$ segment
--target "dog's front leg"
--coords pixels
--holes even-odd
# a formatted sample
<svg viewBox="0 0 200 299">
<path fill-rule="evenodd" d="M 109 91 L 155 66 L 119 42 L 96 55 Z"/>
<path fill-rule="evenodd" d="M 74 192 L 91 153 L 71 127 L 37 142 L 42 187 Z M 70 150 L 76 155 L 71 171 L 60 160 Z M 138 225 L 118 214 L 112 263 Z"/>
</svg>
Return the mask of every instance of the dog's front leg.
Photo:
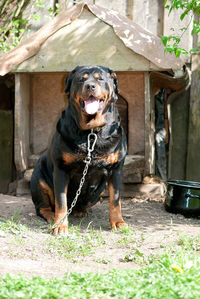
<svg viewBox="0 0 200 299">
<path fill-rule="evenodd" d="M 118 167 L 112 170 L 112 173 L 109 178 L 108 181 L 109 200 L 110 204 L 110 219 L 109 217 L 111 229 L 118 229 L 121 227 L 126 225 L 122 217 L 121 209 L 120 196 L 120 188 L 122 175 L 122 171 L 123 161 Z"/>
<path fill-rule="evenodd" d="M 66 217 L 67 213 L 67 191 L 69 180 L 69 175 L 66 174 L 63 170 L 56 168 L 54 169 L 53 178 L 54 183 L 55 201 L 55 215 L 54 224 L 52 230 L 52 234 L 66 234 L 68 230 L 68 217 Z"/>
</svg>

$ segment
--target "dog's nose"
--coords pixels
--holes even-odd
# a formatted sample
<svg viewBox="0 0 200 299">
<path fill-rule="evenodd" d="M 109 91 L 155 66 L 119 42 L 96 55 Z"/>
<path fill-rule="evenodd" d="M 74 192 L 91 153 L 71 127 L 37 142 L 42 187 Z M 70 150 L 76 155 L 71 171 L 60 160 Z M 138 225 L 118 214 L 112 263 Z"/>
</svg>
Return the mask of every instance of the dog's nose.
<svg viewBox="0 0 200 299">
<path fill-rule="evenodd" d="M 94 91 L 96 87 L 97 86 L 93 83 L 88 83 L 86 86 L 87 91 Z"/>
</svg>

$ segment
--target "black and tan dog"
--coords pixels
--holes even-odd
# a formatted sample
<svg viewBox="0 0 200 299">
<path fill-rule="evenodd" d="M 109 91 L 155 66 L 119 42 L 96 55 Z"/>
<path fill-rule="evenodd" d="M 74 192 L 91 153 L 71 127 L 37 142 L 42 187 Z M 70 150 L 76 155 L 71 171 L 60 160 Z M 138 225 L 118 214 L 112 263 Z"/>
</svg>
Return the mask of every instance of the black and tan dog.
<svg viewBox="0 0 200 299">
<path fill-rule="evenodd" d="M 125 225 L 121 214 L 120 195 L 120 186 L 122 174 L 122 169 L 127 150 L 125 134 L 120 124 L 120 117 L 115 103 L 117 99 L 118 89 L 118 81 L 115 73 L 108 68 L 97 66 L 78 66 L 66 77 L 66 93 L 68 93 L 68 106 L 57 123 L 57 128 L 49 148 L 39 159 L 32 176 L 31 181 L 31 188 L 32 198 L 36 208 L 37 215 L 41 216 L 49 222 L 53 220 L 54 224 L 52 232 L 54 234 L 67 232 L 68 222 L 66 215 L 67 211 L 70 207 L 78 189 L 85 165 L 84 161 L 87 155 L 87 142 L 88 134 L 93 130 L 97 136 L 97 140 L 93 151 L 91 155 L 91 161 L 81 193 L 75 206 L 73 212 L 83 214 L 87 213 L 87 208 L 95 204 L 99 199 L 102 192 L 105 188 L 107 182 L 108 186 L 110 205 L 110 222 L 111 228 L 119 228 Z"/>
</svg>

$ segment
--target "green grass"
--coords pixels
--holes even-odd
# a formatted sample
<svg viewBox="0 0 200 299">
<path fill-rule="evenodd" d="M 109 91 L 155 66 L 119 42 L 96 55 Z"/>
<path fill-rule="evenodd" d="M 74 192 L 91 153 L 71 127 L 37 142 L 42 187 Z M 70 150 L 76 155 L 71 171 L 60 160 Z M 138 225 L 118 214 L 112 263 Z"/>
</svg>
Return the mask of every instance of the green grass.
<svg viewBox="0 0 200 299">
<path fill-rule="evenodd" d="M 141 252 L 136 248 L 131 248 L 131 251 L 125 255 L 124 259 L 122 259 L 122 262 L 133 262 L 137 264 L 142 265 L 148 264 L 148 263 L 145 258 L 143 253 Z"/>
<path fill-rule="evenodd" d="M 159 299 L 182 298 L 195 299 L 200 298 L 200 235 L 195 238 L 191 238 L 184 236 L 180 237 L 177 243 L 167 250 L 165 254 L 149 257 L 148 265 L 139 269 L 128 270 L 126 271 L 113 270 L 104 274 L 94 273 L 67 273 L 65 277 L 61 279 L 56 278 L 48 279 L 40 277 L 28 278 L 20 275 L 15 277 L 8 275 L 0 278 L 0 298 L 46 298 L 121 298 L 140 298 L 138 299 L 147 298 Z"/>
<path fill-rule="evenodd" d="M 46 251 L 49 253 L 67 258 L 79 258 L 77 257 L 93 254 L 95 253 L 95 248 L 96 248 L 101 245 L 104 244 L 104 241 L 101 231 L 94 231 L 92 227 L 83 233 L 81 233 L 81 231 L 80 227 L 71 226 L 69 229 L 69 234 L 66 236 L 49 236 L 49 238 L 45 241 Z"/>
<path fill-rule="evenodd" d="M 125 226 L 118 230 L 114 232 L 118 235 L 119 235 L 118 244 L 122 247 L 127 247 L 131 248 L 134 243 L 134 246 L 140 247 L 144 240 L 143 232 L 139 234 L 129 227 Z"/>
<path fill-rule="evenodd" d="M 77 273 L 68 273 L 64 279 L 45 279 L 40 277 L 36 277 L 31 279 L 22 276 L 14 277 L 8 275 L 0 279 L 0 298 L 86 298 L 159 298 L 190 298 L 194 299 L 200 297 L 200 263 L 194 254 L 190 258 L 190 267 L 183 267 L 183 273 L 178 272 L 172 268 L 171 264 L 174 259 L 166 255 L 161 257 L 150 266 L 142 268 L 138 270 L 120 271 L 114 270 L 104 274 L 99 274 L 87 273 L 83 274 Z"/>
<path fill-rule="evenodd" d="M 100 257 L 102 258 L 98 258 L 97 257 L 96 262 L 102 264 L 108 264 L 113 262 L 109 259 L 105 257 Z"/>
<path fill-rule="evenodd" d="M 134 269 L 125 271 L 113 270 L 104 274 L 94 273 L 67 273 L 65 277 L 61 279 L 54 278 L 50 279 L 46 279 L 41 277 L 28 278 L 21 275 L 15 276 L 7 275 L 3 277 L 0 276 L 0 298 L 62 298 L 140 298 L 151 298 L 155 299 L 160 298 L 172 299 L 177 298 L 189 298 L 193 299 L 200 298 L 200 235 L 195 238 L 191 238 L 187 236 L 180 236 L 177 242 L 171 246 L 164 247 L 165 253 L 161 255 L 146 255 L 139 249 L 143 239 L 142 235 L 137 236 L 130 228 L 124 228 L 119 232 L 115 232 L 119 237 L 116 245 L 129 249 L 122 260 L 125 263 L 137 263 L 140 269 Z M 51 254 L 55 258 L 61 256 L 75 262 L 79 262 L 81 257 L 95 253 L 96 247 L 105 245 L 105 240 L 101 231 L 95 231 L 90 225 L 83 233 L 80 226 L 70 226 L 68 236 L 48 236 L 42 245 L 47 252 Z M 9 251 L 11 255 L 23 258 L 26 254 L 23 250 L 26 246 L 26 239 L 23 239 L 23 233 L 28 230 L 27 226 L 20 223 L 20 213 L 16 213 L 10 220 L 0 219 L 0 230 L 15 236 L 12 240 L 14 246 L 19 248 L 19 252 L 14 250 L 11 243 Z M 112 259 L 108 258 L 105 251 L 103 257 L 96 258 L 96 264 L 107 264 L 112 263 Z"/>
<path fill-rule="evenodd" d="M 23 232 L 28 230 L 28 227 L 25 225 L 20 223 L 20 218 L 19 214 L 16 214 L 8 220 L 1 218 L 0 219 L 0 230 L 6 232 L 16 235 L 19 235 L 25 233 Z"/>
</svg>

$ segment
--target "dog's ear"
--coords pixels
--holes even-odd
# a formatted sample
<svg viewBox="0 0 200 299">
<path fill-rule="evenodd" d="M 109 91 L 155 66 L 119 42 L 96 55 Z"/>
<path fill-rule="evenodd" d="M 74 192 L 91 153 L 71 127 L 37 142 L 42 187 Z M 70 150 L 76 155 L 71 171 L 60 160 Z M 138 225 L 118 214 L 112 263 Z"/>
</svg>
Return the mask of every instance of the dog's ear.
<svg viewBox="0 0 200 299">
<path fill-rule="evenodd" d="M 78 66 L 68 74 L 65 80 L 65 93 L 71 92 L 70 91 L 70 89 L 72 81 L 74 77 L 74 73 L 75 74 L 77 70 L 81 68 L 81 66 Z"/>
<path fill-rule="evenodd" d="M 118 95 L 120 91 L 119 90 L 118 81 L 117 76 L 115 72 L 113 70 L 109 69 L 109 71 L 110 75 L 113 80 L 114 84 L 114 90 L 116 94 L 117 95 Z"/>
</svg>

